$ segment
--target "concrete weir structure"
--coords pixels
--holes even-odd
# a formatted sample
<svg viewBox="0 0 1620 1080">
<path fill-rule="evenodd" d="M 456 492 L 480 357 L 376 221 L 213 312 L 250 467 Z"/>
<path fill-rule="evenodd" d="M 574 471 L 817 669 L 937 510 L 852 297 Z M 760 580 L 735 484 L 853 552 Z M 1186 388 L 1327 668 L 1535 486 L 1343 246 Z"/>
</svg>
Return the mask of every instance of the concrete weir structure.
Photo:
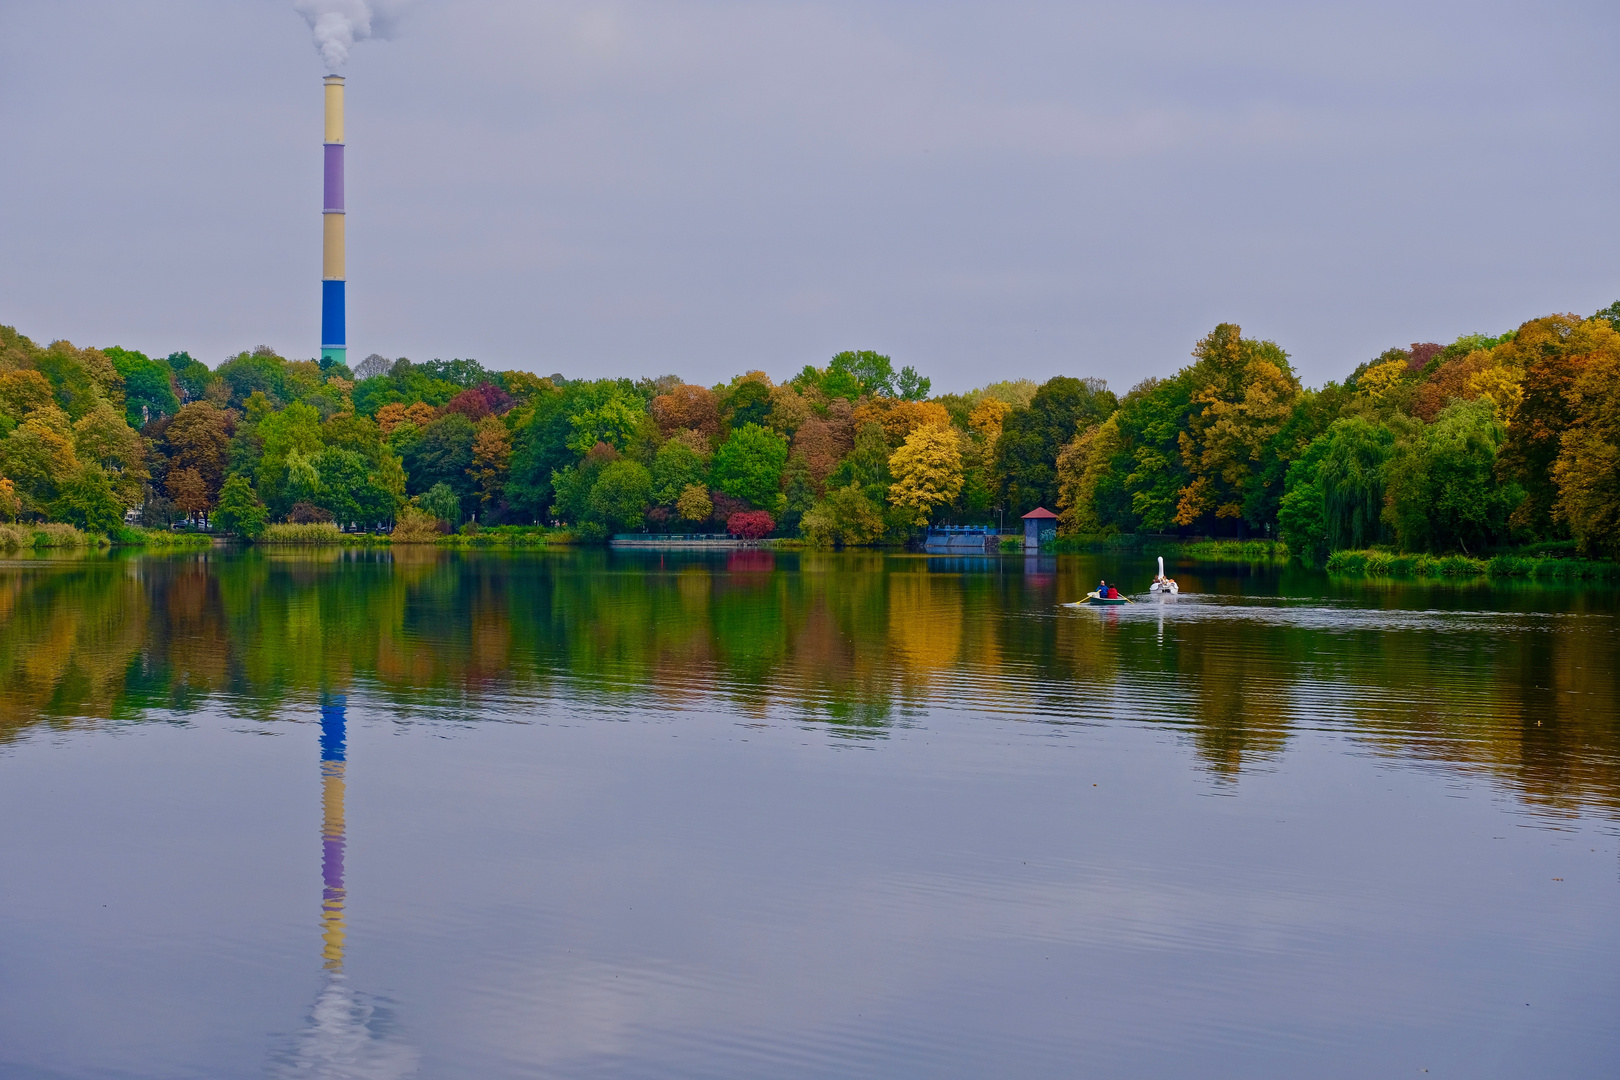
<svg viewBox="0 0 1620 1080">
<path fill-rule="evenodd" d="M 329 74 L 325 79 L 325 110 L 321 358 L 346 364 L 346 276 L 344 174 L 344 77 Z"/>
</svg>

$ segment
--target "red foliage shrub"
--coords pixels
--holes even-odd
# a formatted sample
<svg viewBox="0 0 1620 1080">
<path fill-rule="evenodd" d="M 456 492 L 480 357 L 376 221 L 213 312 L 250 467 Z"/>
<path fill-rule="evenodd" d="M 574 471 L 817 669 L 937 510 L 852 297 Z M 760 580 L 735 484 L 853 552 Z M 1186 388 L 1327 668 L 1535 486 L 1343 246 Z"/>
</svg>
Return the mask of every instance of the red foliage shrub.
<svg viewBox="0 0 1620 1080">
<path fill-rule="evenodd" d="M 464 391 L 453 398 L 443 407 L 443 413 L 458 412 L 467 415 L 469 419 L 476 421 L 492 414 L 498 415 L 510 409 L 515 402 L 512 397 L 493 383 L 486 382 Z"/>
<path fill-rule="evenodd" d="M 773 530 L 775 523 L 770 514 L 764 511 L 742 511 L 731 514 L 727 519 L 727 530 L 733 535 L 747 539 L 759 539 L 765 537 Z"/>
</svg>

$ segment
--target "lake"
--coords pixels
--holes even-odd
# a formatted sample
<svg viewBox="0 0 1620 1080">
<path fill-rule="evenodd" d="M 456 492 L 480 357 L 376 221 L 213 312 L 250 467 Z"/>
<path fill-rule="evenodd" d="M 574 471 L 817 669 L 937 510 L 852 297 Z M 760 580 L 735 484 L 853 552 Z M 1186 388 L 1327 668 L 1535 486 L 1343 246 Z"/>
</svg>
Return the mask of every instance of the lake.
<svg viewBox="0 0 1620 1080">
<path fill-rule="evenodd" d="M 1603 588 L 1344 581 L 1297 569 L 1181 566 L 1175 602 L 1064 609 L 1104 576 L 1140 593 L 1155 569 L 1146 558 L 932 558 L 898 554 L 573 552 L 515 555 L 400 550 L 14 560 L 0 564 L 0 918 L 0 1075 L 10 1078 L 457 1077 L 1608 1077 L 1620 1072 L 1620 728 L 1615 595 Z"/>
</svg>

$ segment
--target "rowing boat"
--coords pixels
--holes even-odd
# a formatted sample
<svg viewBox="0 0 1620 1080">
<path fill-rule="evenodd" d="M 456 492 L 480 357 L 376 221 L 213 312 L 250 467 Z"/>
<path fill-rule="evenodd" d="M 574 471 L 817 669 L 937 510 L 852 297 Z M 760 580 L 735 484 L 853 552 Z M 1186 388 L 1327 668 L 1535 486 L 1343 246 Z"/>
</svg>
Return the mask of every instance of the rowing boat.
<svg viewBox="0 0 1620 1080">
<path fill-rule="evenodd" d="M 1082 600 L 1063 605 L 1067 607 L 1077 607 L 1083 605 L 1108 606 L 1114 606 L 1134 603 L 1129 598 L 1122 596 L 1113 598 L 1100 596 L 1096 591 L 1090 593 Z"/>
</svg>

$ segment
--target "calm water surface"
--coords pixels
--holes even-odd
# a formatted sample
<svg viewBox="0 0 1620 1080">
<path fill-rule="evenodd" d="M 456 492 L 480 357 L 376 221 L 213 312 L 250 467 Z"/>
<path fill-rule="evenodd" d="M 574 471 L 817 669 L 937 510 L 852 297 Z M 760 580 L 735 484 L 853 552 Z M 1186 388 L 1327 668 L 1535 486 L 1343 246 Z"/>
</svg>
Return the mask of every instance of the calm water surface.
<svg viewBox="0 0 1620 1080">
<path fill-rule="evenodd" d="M 728 557 L 327 553 L 0 563 L 0 1074 L 8 1078 L 459 1077 L 1610 1077 L 1620 1073 L 1620 721 L 1616 711 L 1617 603 L 1606 590 L 1345 583 L 1305 572 L 1181 567 L 1179 601 L 1102 610 L 1061 609 L 1103 575 L 1145 588 L 1147 561 L 735 553 Z"/>
</svg>

